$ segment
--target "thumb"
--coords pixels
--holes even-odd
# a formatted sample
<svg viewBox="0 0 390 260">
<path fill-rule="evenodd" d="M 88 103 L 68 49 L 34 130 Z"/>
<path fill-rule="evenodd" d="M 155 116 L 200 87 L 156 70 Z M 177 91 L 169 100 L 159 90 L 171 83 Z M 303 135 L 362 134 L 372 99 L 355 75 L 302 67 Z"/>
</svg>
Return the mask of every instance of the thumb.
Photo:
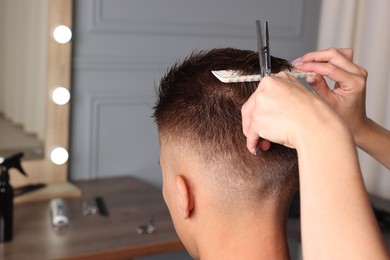
<svg viewBox="0 0 390 260">
<path fill-rule="evenodd" d="M 318 95 L 324 99 L 329 102 L 332 97 L 333 97 L 333 93 L 332 91 L 327 84 L 325 80 L 322 76 L 316 75 L 317 76 L 308 77 L 306 80 L 307 82 L 313 89 Z"/>
</svg>

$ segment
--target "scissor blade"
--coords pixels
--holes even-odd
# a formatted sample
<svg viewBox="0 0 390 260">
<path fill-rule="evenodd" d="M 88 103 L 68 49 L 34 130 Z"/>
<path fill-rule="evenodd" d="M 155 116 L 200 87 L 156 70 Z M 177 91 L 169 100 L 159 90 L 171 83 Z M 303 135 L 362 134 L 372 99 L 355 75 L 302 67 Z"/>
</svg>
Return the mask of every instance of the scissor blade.
<svg viewBox="0 0 390 260">
<path fill-rule="evenodd" d="M 271 74 L 271 59 L 269 47 L 269 36 L 268 23 L 267 21 L 263 22 L 259 21 L 261 20 L 256 20 L 257 36 L 258 50 L 260 69 L 260 73 L 261 77 L 268 76 Z"/>
</svg>

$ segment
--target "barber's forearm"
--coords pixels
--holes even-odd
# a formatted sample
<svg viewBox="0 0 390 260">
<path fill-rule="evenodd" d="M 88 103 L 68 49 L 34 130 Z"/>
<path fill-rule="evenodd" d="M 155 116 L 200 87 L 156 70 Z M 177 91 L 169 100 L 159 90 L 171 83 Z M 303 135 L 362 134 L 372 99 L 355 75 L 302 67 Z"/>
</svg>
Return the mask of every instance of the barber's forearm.
<svg viewBox="0 0 390 260">
<path fill-rule="evenodd" d="M 302 142 L 298 148 L 298 152 L 300 172 L 300 180 L 303 252 L 305 259 L 385 259 L 386 251 L 377 225 L 370 206 L 361 175 L 352 137 L 346 127 L 337 124 L 333 132 L 325 136 L 321 135 Z"/>
<path fill-rule="evenodd" d="M 383 165 L 390 170 L 390 131 L 382 127 L 370 119 L 369 118 L 366 125 L 359 133 L 355 134 L 355 139 L 356 143 L 359 147 Z"/>
</svg>

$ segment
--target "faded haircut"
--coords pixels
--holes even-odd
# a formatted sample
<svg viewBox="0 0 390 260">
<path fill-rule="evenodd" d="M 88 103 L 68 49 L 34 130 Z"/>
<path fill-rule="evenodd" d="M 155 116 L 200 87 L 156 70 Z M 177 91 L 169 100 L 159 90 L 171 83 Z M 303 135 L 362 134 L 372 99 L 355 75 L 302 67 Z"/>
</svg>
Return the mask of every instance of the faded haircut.
<svg viewBox="0 0 390 260">
<path fill-rule="evenodd" d="M 242 126 L 241 108 L 258 86 L 258 82 L 234 83 L 222 83 L 212 74 L 211 70 L 239 70 L 243 75 L 256 74 L 260 71 L 257 52 L 228 48 L 194 52 L 182 62 L 177 62 L 162 79 L 157 90 L 157 99 L 153 115 L 159 131 L 160 142 L 170 145 L 177 145 L 199 159 L 207 170 L 203 173 L 216 183 L 221 182 L 228 191 L 230 187 L 237 189 L 230 192 L 243 192 L 238 189 L 244 189 L 248 196 L 275 198 L 290 196 L 297 189 L 298 177 L 297 157 L 296 151 L 277 144 L 271 144 L 270 151 L 262 152 L 257 156 L 252 155 L 246 148 L 246 139 L 243 133 Z M 292 67 L 288 62 L 279 58 L 271 57 L 272 74 Z"/>
</svg>

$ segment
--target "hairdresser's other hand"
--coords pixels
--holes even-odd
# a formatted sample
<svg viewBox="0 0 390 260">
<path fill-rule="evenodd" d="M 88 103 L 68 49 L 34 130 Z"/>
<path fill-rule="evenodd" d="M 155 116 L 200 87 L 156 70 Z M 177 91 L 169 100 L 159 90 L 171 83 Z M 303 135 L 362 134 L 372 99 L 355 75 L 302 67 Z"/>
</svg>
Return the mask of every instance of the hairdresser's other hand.
<svg viewBox="0 0 390 260">
<path fill-rule="evenodd" d="M 298 148 L 304 139 L 310 136 L 323 133 L 330 124 L 340 123 L 341 119 L 320 97 L 311 92 L 298 81 L 292 77 L 285 73 L 281 72 L 275 76 L 262 79 L 257 89 L 242 107 L 243 129 L 244 134 L 247 138 L 247 146 L 250 152 L 254 153 L 261 137 L 263 141 L 259 144 L 264 151 L 266 140 L 284 145 L 291 148 Z"/>
<path fill-rule="evenodd" d="M 320 75 L 306 79 L 308 82 L 319 95 L 330 104 L 330 105 L 347 123 L 352 132 L 356 144 L 390 170 L 390 157 L 388 156 L 390 149 L 390 131 L 382 127 L 366 116 L 365 102 L 367 71 L 352 62 L 352 58 L 353 54 L 351 49 L 327 49 L 329 50 L 319 51 L 308 53 L 293 62 L 294 66 L 298 69 L 304 71 L 312 71 Z M 333 90 L 329 88 L 322 76 L 326 76 L 337 82 Z"/>
<path fill-rule="evenodd" d="M 353 58 L 353 49 L 340 49 L 333 48 L 325 50 L 312 52 L 306 54 L 291 63 L 299 70 L 314 72 L 319 75 L 307 78 L 307 82 L 311 85 L 318 95 L 328 102 L 333 109 L 346 121 L 350 128 L 356 141 L 363 133 L 369 123 L 366 114 L 365 103 L 365 99 L 367 72 L 364 68 L 360 67 L 352 62 Z M 333 90 L 328 86 L 323 76 L 327 76 L 336 83 Z"/>
</svg>

